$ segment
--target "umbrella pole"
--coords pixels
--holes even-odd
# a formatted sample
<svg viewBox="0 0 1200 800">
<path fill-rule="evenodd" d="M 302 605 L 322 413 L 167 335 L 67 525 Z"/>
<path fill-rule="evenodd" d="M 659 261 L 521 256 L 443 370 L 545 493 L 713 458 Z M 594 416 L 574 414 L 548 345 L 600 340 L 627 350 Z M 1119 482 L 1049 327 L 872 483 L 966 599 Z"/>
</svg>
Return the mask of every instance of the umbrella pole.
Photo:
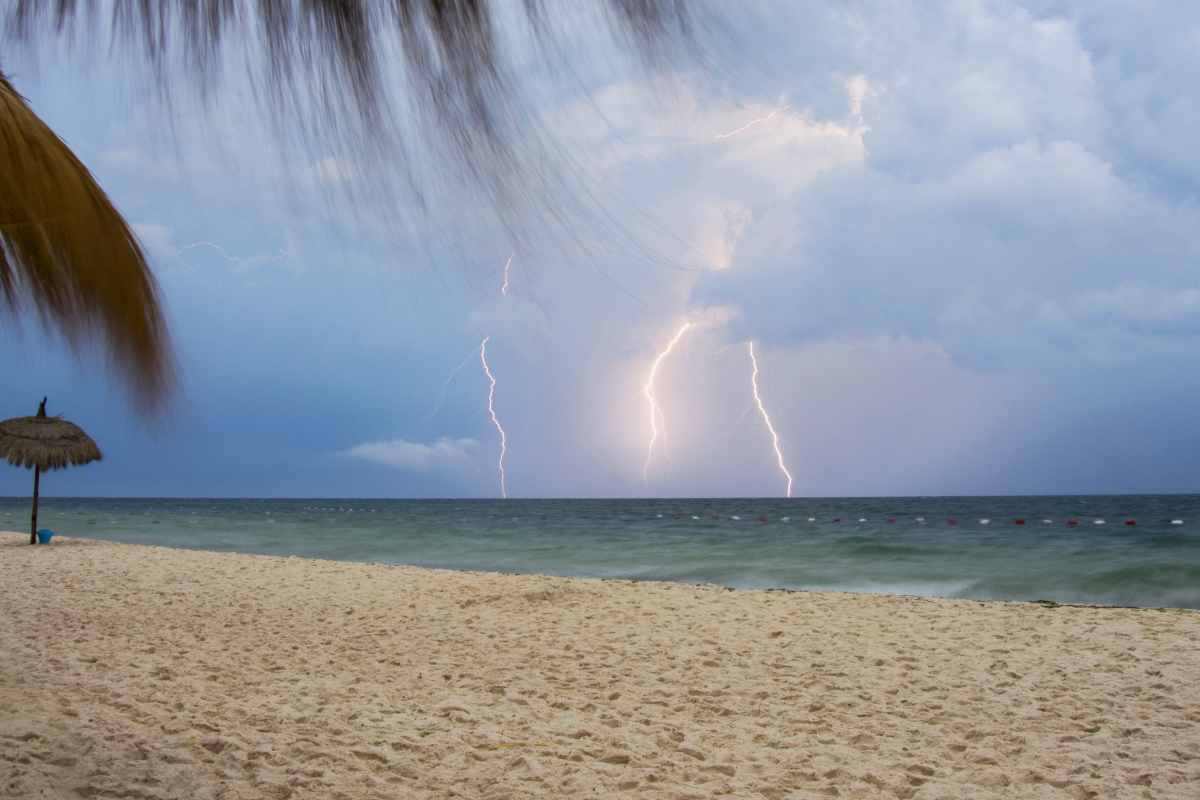
<svg viewBox="0 0 1200 800">
<path fill-rule="evenodd" d="M 40 466 L 35 466 L 33 495 L 32 508 L 31 533 L 30 544 L 36 544 L 37 516 L 40 476 Z"/>
</svg>

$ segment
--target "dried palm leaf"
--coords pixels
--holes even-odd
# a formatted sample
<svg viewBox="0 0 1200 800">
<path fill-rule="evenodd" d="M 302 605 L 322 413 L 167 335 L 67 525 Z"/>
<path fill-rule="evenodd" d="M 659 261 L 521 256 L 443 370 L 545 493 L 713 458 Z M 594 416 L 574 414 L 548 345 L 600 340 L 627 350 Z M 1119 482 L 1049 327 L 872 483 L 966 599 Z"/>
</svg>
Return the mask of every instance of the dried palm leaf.
<svg viewBox="0 0 1200 800">
<path fill-rule="evenodd" d="M 682 0 L 593 0 L 592 4 L 481 0 L 16 0 L 6 19 L 8 33 L 19 42 L 32 43 L 47 29 L 64 34 L 112 32 L 114 49 L 126 55 L 141 54 L 166 85 L 170 66 L 182 66 L 207 96 L 228 52 L 240 47 L 254 87 L 265 88 L 273 124 L 289 135 L 297 133 L 369 162 L 376 157 L 416 156 L 394 110 L 398 100 L 417 115 L 428 144 L 456 159 L 438 166 L 462 168 L 490 189 L 500 189 L 525 172 L 514 156 L 514 138 L 527 135 L 530 126 L 519 101 L 522 75 L 515 74 L 515 65 L 527 63 L 531 54 L 510 35 L 523 22 L 532 42 L 550 46 L 561 31 L 560 20 L 579 17 L 581 9 L 600 8 L 618 42 L 645 59 L 659 59 L 672 44 L 689 42 L 694 11 Z M 576 51 L 554 48 L 553 58 L 567 60 L 580 57 Z M 397 61 L 404 67 L 395 92 Z"/>
<path fill-rule="evenodd" d="M 374 165 L 399 165 L 419 195 L 422 187 L 411 178 L 415 158 L 392 106 L 397 98 L 390 90 L 390 52 L 399 52 L 404 67 L 399 95 L 417 115 L 435 156 L 450 156 L 433 167 L 457 167 L 489 193 L 495 209 L 505 215 L 511 188 L 548 199 L 553 178 L 542 172 L 539 155 L 519 157 L 513 142 L 528 126 L 514 94 L 520 83 L 511 66 L 525 56 L 502 46 L 505 21 L 523 16 L 536 42 L 548 43 L 572 5 L 525 0 L 520 5 L 492 0 L 14 0 L 2 17 L 13 39 L 33 45 L 47 28 L 62 35 L 111 31 L 116 49 L 145 57 L 166 90 L 168 66 L 181 63 L 206 95 L 231 42 L 244 47 L 253 85 L 266 88 L 277 129 L 321 141 L 372 166 L 368 178 L 389 172 Z M 0 75 L 0 291 L 11 306 L 24 294 L 78 346 L 94 328 L 102 332 L 114 359 L 145 405 L 163 400 L 172 374 L 165 324 L 145 257 L 130 229 L 85 168 Z M 688 40 L 690 14 L 683 0 L 598 0 L 614 32 L 643 58 L 657 58 L 670 43 Z M 521 183 L 530 175 L 544 182 L 538 188 Z M 552 56 L 568 60 L 576 54 L 561 48 Z"/>
<path fill-rule="evenodd" d="M 9 307 L 17 307 L 29 297 L 44 321 L 60 329 L 75 348 L 85 343 L 91 333 L 101 332 L 117 368 L 125 374 L 143 407 L 152 407 L 166 396 L 172 373 L 167 334 L 154 280 L 137 239 L 91 174 L 0 73 L 0 293 Z"/>
</svg>

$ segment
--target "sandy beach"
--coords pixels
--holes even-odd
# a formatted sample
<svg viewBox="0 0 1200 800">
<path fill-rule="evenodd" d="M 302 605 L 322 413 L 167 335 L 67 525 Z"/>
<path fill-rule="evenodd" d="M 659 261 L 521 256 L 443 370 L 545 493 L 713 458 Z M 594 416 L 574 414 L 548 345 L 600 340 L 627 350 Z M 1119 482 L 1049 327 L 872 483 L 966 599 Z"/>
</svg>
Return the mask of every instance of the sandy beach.
<svg viewBox="0 0 1200 800">
<path fill-rule="evenodd" d="M 656 798 L 1194 798 L 1200 796 L 1200 616 L 1193 611 L 1111 609 L 823 593 L 735 592 L 713 587 L 435 571 L 414 568 L 177 550 L 75 539 L 29 548 L 22 534 L 2 534 L 0 555 L 0 796 L 16 798 L 529 798 L 622 796 Z"/>
</svg>

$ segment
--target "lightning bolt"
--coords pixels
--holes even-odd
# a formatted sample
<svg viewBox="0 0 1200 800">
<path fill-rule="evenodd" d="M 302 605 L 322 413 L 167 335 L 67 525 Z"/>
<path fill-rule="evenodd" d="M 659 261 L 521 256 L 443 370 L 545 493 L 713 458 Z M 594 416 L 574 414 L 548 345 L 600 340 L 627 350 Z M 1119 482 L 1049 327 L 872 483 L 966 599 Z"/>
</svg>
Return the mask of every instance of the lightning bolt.
<svg viewBox="0 0 1200 800">
<path fill-rule="evenodd" d="M 783 455 L 780 447 L 778 435 L 765 408 L 759 393 L 758 382 L 759 367 L 755 354 L 752 340 L 748 345 L 749 355 L 753 366 L 751 380 L 754 399 L 760 413 L 773 440 L 773 445 L 779 468 L 786 478 L 787 483 L 786 490 L 786 497 L 791 497 L 793 479 L 785 464 Z"/>
<path fill-rule="evenodd" d="M 512 260 L 515 254 L 511 254 L 504 265 L 503 274 L 503 280 L 501 288 L 501 295 L 506 296 L 508 292 L 509 282 L 509 272 Z"/>
<path fill-rule="evenodd" d="M 768 121 L 783 111 L 787 110 L 789 106 L 786 103 L 763 117 L 756 118 L 733 130 L 715 136 L 715 140 L 721 140 L 735 136 L 757 125 Z"/>
<path fill-rule="evenodd" d="M 245 267 L 249 265 L 266 263 L 286 260 L 292 255 L 288 249 L 281 249 L 277 254 L 257 256 L 240 257 L 234 256 L 218 244 L 208 241 L 197 241 L 177 248 L 180 254 L 189 250 L 205 247 L 215 251 L 228 262 L 239 267 Z"/>
<path fill-rule="evenodd" d="M 644 482 L 648 481 L 648 471 L 652 458 L 655 444 L 659 435 L 658 419 L 662 412 L 656 400 L 654 389 L 654 383 L 657 372 L 662 362 L 672 351 L 683 336 L 692 326 L 692 322 L 686 322 L 677 331 L 666 347 L 659 353 L 653 362 L 643 389 L 643 393 L 647 401 L 651 428 L 651 437 L 648 444 L 646 457 L 643 468 L 643 478 Z M 663 420 L 665 430 L 665 414 Z"/>
<path fill-rule="evenodd" d="M 491 336 L 485 336 L 481 342 L 480 349 L 480 359 L 484 372 L 490 383 L 488 398 L 488 409 L 491 420 L 499 433 L 501 448 L 498 463 L 498 470 L 502 497 L 507 500 L 506 477 L 504 462 L 506 451 L 506 434 L 495 412 L 494 401 L 496 382 L 495 378 L 489 367 L 486 356 L 486 346 Z"/>
<path fill-rule="evenodd" d="M 235 263 L 239 260 L 232 256 L 222 247 L 213 242 L 205 241 L 199 241 L 187 245 L 181 246 L 178 251 L 181 252 L 202 247 L 207 247 L 214 250 L 227 260 Z"/>
<path fill-rule="evenodd" d="M 474 347 L 467 352 L 459 363 L 449 375 L 443 384 L 439 397 L 436 403 L 425 419 L 425 424 L 432 422 L 439 412 L 446 400 L 448 390 L 451 384 L 473 356 L 475 352 Z"/>
<path fill-rule="evenodd" d="M 487 361 L 486 354 L 486 346 L 491 336 L 485 336 L 480 345 L 480 359 L 485 375 L 489 381 L 488 410 L 491 421 L 499 433 L 501 447 L 498 462 L 498 471 L 502 498 L 507 499 L 506 475 L 504 463 L 507 447 L 507 441 L 506 434 L 496 414 L 494 404 L 496 381 Z M 507 296 L 509 285 L 509 273 L 514 254 L 510 254 L 504 266 L 502 284 L 500 290 L 502 296 Z"/>
</svg>

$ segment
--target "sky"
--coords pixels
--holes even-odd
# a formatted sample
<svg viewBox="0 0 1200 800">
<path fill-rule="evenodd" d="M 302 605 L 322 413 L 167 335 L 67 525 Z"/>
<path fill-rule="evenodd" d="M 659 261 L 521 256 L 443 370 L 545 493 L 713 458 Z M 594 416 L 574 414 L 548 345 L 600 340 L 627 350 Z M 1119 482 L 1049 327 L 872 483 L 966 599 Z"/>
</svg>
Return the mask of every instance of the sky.
<svg viewBox="0 0 1200 800">
<path fill-rule="evenodd" d="M 105 454 L 104 462 L 47 476 L 45 495 L 213 497 L 499 497 L 499 436 L 488 414 L 489 383 L 479 359 L 483 337 L 495 382 L 494 409 L 506 432 L 505 477 L 510 497 L 782 496 L 787 488 L 766 423 L 754 401 L 748 343 L 759 360 L 758 388 L 797 496 L 1200 491 L 1200 427 L 1192 424 L 1200 350 L 1200 164 L 1190 146 L 1200 122 L 1200 6 L 1172 2 L 951 0 L 806 4 L 760 0 L 735 9 L 717 5 L 718 24 L 702 34 L 706 57 L 650 68 L 627 60 L 583 22 L 569 30 L 568 65 L 518 64 L 529 91 L 521 116 L 561 188 L 497 212 L 472 186 L 429 178 L 435 167 L 315 151 L 270 131 L 238 70 L 230 70 L 207 106 L 181 91 L 169 106 L 150 99 L 139 68 L 107 54 L 51 47 L 4 63 L 15 84 L 96 175 L 148 247 L 163 294 L 180 368 L 180 386 L 164 415 L 142 418 L 102 355 L 72 352 L 34 317 L 3 317 L 0 350 L 0 417 L 34 413 L 38 399 L 91 432 Z M 364 176 L 417 173 L 424 197 L 353 192 Z M 685 322 L 693 323 L 655 372 L 658 437 L 646 465 L 652 431 L 645 382 L 656 357 Z M 0 494 L 27 494 L 28 472 L 0 472 Z"/>
</svg>

